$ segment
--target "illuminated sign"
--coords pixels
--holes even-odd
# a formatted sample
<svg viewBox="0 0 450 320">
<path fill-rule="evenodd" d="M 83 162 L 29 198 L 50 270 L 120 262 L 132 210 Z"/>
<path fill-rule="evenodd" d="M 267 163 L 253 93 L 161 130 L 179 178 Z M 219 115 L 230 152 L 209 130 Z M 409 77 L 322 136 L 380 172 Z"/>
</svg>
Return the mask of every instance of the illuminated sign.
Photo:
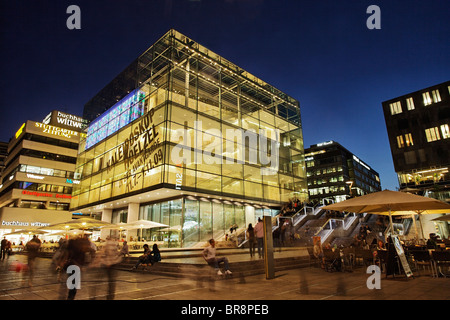
<svg viewBox="0 0 450 320">
<path fill-rule="evenodd" d="M 331 141 L 324 142 L 317 144 L 317 147 L 320 147 L 332 144 L 335 142 L 331 140 Z"/>
<path fill-rule="evenodd" d="M 24 221 L 26 222 L 18 221 L 8 221 L 2 220 L 2 226 L 11 226 L 15 227 L 20 226 L 20 227 L 24 226 L 43 227 L 51 225 L 49 224 L 51 223 L 34 222 L 30 222 Z"/>
<path fill-rule="evenodd" d="M 73 196 L 64 194 L 56 194 L 54 195 L 50 193 L 41 192 L 24 190 L 23 189 L 22 194 L 27 195 L 39 197 L 60 198 L 58 199 L 70 199 L 74 198 Z"/>
<path fill-rule="evenodd" d="M 80 184 L 80 180 L 68 179 L 66 179 L 66 183 L 75 184 Z"/>
<path fill-rule="evenodd" d="M 105 162 L 107 170 L 111 170 L 116 163 L 123 161 L 125 167 L 126 175 L 124 180 L 126 185 L 127 192 L 131 191 L 138 185 L 140 185 L 144 170 L 146 172 L 163 163 L 163 152 L 159 137 L 159 132 L 153 123 L 154 110 L 150 110 L 147 114 L 134 124 L 134 128 L 128 137 L 113 151 L 106 155 L 107 159 Z M 102 157 L 101 164 L 104 161 Z"/>
<path fill-rule="evenodd" d="M 83 127 L 84 119 L 81 118 L 76 116 L 57 111 L 57 113 L 56 120 L 58 124 L 60 124 L 76 128 L 82 129 Z"/>
<path fill-rule="evenodd" d="M 15 134 L 15 138 L 17 139 L 21 134 L 22 133 L 24 128 L 26 124 L 24 123 L 20 128 Z"/>
<path fill-rule="evenodd" d="M 40 176 L 32 174 L 27 174 L 27 178 L 34 179 L 42 180 L 46 177 L 43 176 Z"/>
<path fill-rule="evenodd" d="M 178 169 L 182 172 L 176 173 L 175 185 L 175 189 L 177 190 L 181 190 L 183 178 L 182 168 L 181 164 L 179 165 L 177 165 L 177 169 Z"/>
<path fill-rule="evenodd" d="M 123 127 L 142 116 L 144 113 L 144 102 L 145 92 L 139 90 L 135 90 L 128 95 L 113 106 L 106 112 L 89 125 L 86 141 L 86 149 L 87 149 L 111 135 Z"/>
<path fill-rule="evenodd" d="M 78 131 L 82 130 L 86 126 L 88 121 L 80 117 L 70 114 L 59 111 L 53 110 L 55 111 L 50 112 L 42 122 L 43 123 L 49 125 L 54 125 L 72 129 L 72 128 Z"/>
<path fill-rule="evenodd" d="M 37 128 L 41 128 L 43 133 L 51 134 L 52 135 L 64 137 L 68 138 L 72 138 L 72 136 L 78 136 L 78 132 L 68 129 L 66 129 L 42 123 L 36 122 L 35 125 Z"/>
</svg>

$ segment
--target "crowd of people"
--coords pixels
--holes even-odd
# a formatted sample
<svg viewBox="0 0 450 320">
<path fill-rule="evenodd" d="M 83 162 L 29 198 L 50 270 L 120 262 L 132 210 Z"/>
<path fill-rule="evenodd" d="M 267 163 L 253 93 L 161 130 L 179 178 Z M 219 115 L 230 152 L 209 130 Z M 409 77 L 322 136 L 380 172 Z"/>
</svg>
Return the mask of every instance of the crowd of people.
<svg viewBox="0 0 450 320">
<path fill-rule="evenodd" d="M 56 273 L 56 278 L 61 284 L 62 291 L 66 292 L 61 294 L 61 299 L 74 300 L 78 291 L 77 286 L 70 286 L 67 282 L 70 277 L 74 274 L 72 271 L 74 266 L 79 269 L 84 276 L 84 280 L 89 279 L 98 279 L 102 277 L 107 279 L 107 299 L 114 299 L 115 293 L 115 270 L 114 266 L 118 264 L 126 257 L 130 256 L 129 248 L 127 241 L 121 242 L 121 246 L 115 238 L 107 237 L 102 246 L 98 247 L 90 238 L 88 234 L 83 234 L 78 236 L 72 236 L 68 239 L 61 237 L 57 243 L 57 248 L 52 257 L 51 268 Z M 28 285 L 32 287 L 36 268 L 36 259 L 38 256 L 43 242 L 35 235 L 24 246 L 24 251 L 27 256 L 27 262 L 26 264 L 15 261 L 11 265 L 15 271 L 23 271 L 28 280 Z M 161 260 L 161 255 L 155 243 L 152 250 L 148 250 L 148 245 L 144 246 L 145 251 L 143 256 L 139 257 L 139 263 L 148 266 L 152 265 Z M 1 259 L 7 259 L 11 242 L 4 237 L 1 243 Z M 96 285 L 90 285 L 90 290 L 95 289 Z M 90 296 L 95 297 L 95 292 L 90 292 Z"/>
<path fill-rule="evenodd" d="M 293 199 L 289 199 L 289 201 L 281 208 L 280 213 L 281 216 L 291 216 L 297 212 L 302 208 L 306 206 L 309 207 L 314 207 L 319 203 L 317 202 L 302 202 L 297 198 Z"/>
</svg>

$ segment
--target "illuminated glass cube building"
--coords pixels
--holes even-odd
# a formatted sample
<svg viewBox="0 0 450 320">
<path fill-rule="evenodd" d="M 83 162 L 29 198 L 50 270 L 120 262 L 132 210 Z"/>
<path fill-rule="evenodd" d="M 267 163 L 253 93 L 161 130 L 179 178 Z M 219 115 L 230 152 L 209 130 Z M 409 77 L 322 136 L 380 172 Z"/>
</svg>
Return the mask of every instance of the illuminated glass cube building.
<svg viewBox="0 0 450 320">
<path fill-rule="evenodd" d="M 168 224 L 166 229 L 145 229 L 142 235 L 146 240 L 158 242 L 162 247 L 191 247 L 213 237 L 220 241 L 234 224 L 238 233 L 262 215 L 276 215 L 282 204 L 295 197 L 304 202 L 308 198 L 299 102 L 291 97 L 185 36 L 174 30 L 170 30 L 131 64 L 85 105 L 83 117 L 90 120 L 86 140 L 81 142 L 75 173 L 81 182 L 74 190 L 71 211 L 101 215 L 102 220 L 115 223 L 122 222 L 128 223 L 142 219 Z"/>
</svg>

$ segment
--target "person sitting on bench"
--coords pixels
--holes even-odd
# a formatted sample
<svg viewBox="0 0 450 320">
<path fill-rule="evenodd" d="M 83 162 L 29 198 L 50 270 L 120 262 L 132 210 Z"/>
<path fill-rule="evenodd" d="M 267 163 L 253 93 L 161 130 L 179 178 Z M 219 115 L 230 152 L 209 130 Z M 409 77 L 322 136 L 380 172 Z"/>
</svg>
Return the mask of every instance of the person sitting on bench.
<svg viewBox="0 0 450 320">
<path fill-rule="evenodd" d="M 225 274 L 232 274 L 232 273 L 229 269 L 228 259 L 225 257 L 216 258 L 216 253 L 215 242 L 214 238 L 209 240 L 210 245 L 204 249 L 202 253 L 203 257 L 208 264 L 216 269 L 218 275 L 222 275 L 223 274 L 220 270 L 219 268 L 219 264 L 223 262 L 225 270 Z"/>
</svg>

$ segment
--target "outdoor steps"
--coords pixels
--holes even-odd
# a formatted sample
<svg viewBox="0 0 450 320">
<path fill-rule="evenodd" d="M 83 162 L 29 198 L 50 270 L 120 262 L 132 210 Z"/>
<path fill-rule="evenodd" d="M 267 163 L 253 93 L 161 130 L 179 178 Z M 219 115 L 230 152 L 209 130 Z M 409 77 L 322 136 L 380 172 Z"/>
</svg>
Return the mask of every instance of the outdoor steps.
<svg viewBox="0 0 450 320">
<path fill-rule="evenodd" d="M 146 273 L 175 277 L 198 278 L 208 277 L 215 272 L 213 268 L 207 265 L 203 258 L 192 261 L 180 262 L 178 258 L 165 258 L 164 253 L 162 253 L 163 260 L 153 266 L 149 266 L 146 271 L 142 266 L 132 271 L 132 269 L 138 260 L 138 257 L 130 257 L 125 259 L 120 264 L 116 266 L 116 269 L 133 272 Z M 247 261 L 241 261 L 229 262 L 230 269 L 235 277 L 244 277 L 252 275 L 265 273 L 264 263 L 263 259 L 253 258 L 251 261 L 249 256 Z M 310 266 L 309 256 L 302 256 L 298 257 L 287 257 L 274 259 L 275 271 L 280 271 L 306 267 Z M 222 256 L 230 256 L 227 253 Z M 193 259 L 185 258 L 188 260 L 195 260 Z"/>
</svg>

